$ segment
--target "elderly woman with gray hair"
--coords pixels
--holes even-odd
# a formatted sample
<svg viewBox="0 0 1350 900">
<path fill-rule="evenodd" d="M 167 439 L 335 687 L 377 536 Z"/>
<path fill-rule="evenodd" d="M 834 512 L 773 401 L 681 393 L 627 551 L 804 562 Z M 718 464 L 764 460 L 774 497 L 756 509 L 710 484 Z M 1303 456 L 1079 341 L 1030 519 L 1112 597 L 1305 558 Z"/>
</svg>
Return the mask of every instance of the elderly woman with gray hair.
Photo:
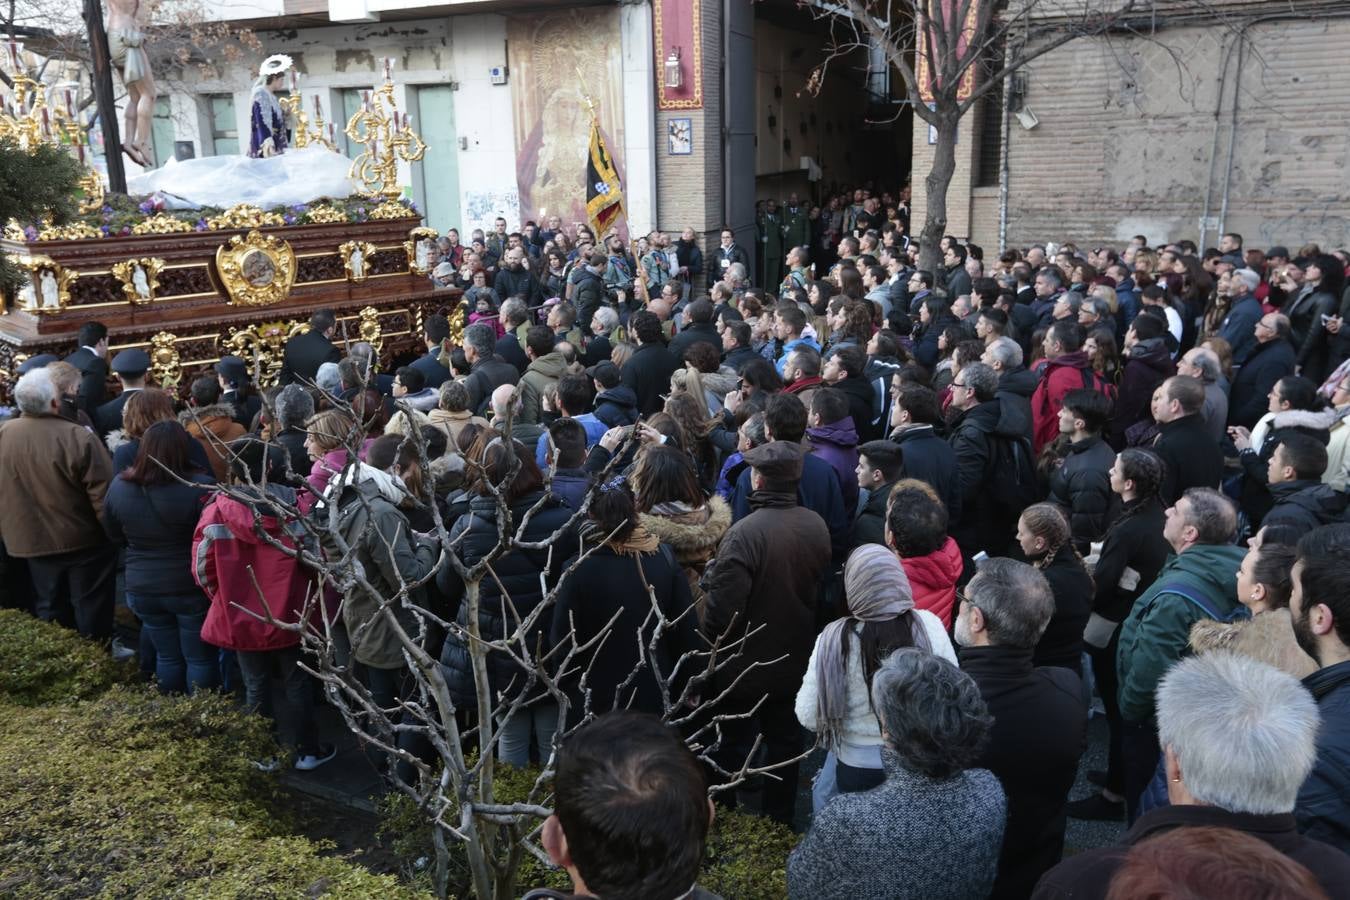
<svg viewBox="0 0 1350 900">
<path fill-rule="evenodd" d="M 818 734 L 818 742 L 829 751 L 813 788 L 813 810 L 818 813 L 835 794 L 869 790 L 884 782 L 881 730 L 869 691 L 873 676 L 889 653 L 901 648 L 916 647 L 956 663 L 955 653 L 942 622 L 930 611 L 915 609 L 911 586 L 895 553 L 878 544 L 864 544 L 852 552 L 845 565 L 844 578 L 848 615 L 829 624 L 817 638 L 794 708 L 801 725 Z"/>
<path fill-rule="evenodd" d="M 987 896 L 995 879 L 1004 829 L 1007 800 L 997 778 L 987 770 L 969 768 L 986 743 L 992 722 L 975 682 L 952 663 L 913 646 L 895 651 L 874 674 L 870 696 L 885 739 L 881 751 L 886 780 L 874 790 L 839 795 L 816 815 L 810 830 L 786 863 L 790 898 L 848 897 L 852 900 L 901 900 L 960 900 Z"/>
</svg>

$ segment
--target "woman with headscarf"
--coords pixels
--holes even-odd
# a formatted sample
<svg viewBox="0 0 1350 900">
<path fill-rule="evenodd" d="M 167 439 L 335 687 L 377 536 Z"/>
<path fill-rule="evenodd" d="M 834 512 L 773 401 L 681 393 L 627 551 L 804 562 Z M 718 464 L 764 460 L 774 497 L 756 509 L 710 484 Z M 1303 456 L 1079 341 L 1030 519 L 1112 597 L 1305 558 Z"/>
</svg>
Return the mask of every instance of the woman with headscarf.
<svg viewBox="0 0 1350 900">
<path fill-rule="evenodd" d="M 868 790 L 883 782 L 881 730 L 870 700 L 871 678 L 890 652 L 907 647 L 921 648 L 955 663 L 957 659 L 943 624 L 933 613 L 915 608 L 909 582 L 900 561 L 892 551 L 878 544 L 863 544 L 849 556 L 843 574 L 849 615 L 830 623 L 818 637 L 794 706 L 801 725 L 815 732 L 828 753 L 813 790 L 813 809 L 819 811 L 834 794 Z"/>
</svg>

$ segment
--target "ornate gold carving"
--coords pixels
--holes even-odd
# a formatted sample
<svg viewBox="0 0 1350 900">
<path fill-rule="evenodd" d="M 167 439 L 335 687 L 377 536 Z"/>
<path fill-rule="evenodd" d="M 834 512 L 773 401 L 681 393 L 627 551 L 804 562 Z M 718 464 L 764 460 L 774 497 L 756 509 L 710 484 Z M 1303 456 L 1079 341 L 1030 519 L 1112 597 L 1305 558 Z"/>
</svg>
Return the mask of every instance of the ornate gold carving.
<svg viewBox="0 0 1350 900">
<path fill-rule="evenodd" d="M 408 240 L 403 242 L 411 273 L 419 275 L 429 275 L 432 269 L 430 262 L 434 244 L 439 235 L 436 230 L 424 227 L 413 228 L 409 233 Z M 421 263 L 418 259 L 419 249 L 423 254 Z M 425 242 L 424 247 L 419 247 L 419 242 Z"/>
<path fill-rule="evenodd" d="M 345 129 L 346 135 L 354 142 L 365 145 L 365 149 L 352 162 L 349 175 L 361 193 L 371 198 L 382 196 L 391 201 L 402 195 L 403 189 L 398 179 L 397 165 L 400 160 L 411 163 L 423 159 L 427 147 L 418 134 L 413 131 L 406 113 L 400 117 L 394 97 L 394 85 L 386 72 L 386 82 L 365 98 L 364 107 L 352 115 Z"/>
<path fill-rule="evenodd" d="M 391 220 L 414 217 L 416 215 L 402 203 L 396 200 L 386 200 L 369 211 L 369 218 L 373 220 Z"/>
<path fill-rule="evenodd" d="M 308 330 L 308 324 L 293 320 L 287 321 L 278 320 L 273 322 L 265 322 L 233 330 L 224 342 L 231 351 L 246 360 L 251 360 L 257 383 L 261 386 L 270 385 L 277 379 L 282 363 L 282 354 L 285 342 L 289 339 Z"/>
<path fill-rule="evenodd" d="M 38 241 L 67 240 L 78 240 L 102 237 L 100 231 L 85 223 L 78 222 L 63 226 L 55 226 L 48 223 L 39 230 Z"/>
<path fill-rule="evenodd" d="M 329 205 L 324 204 L 310 208 L 308 214 L 311 221 L 317 224 L 327 224 L 344 223 L 348 221 L 347 215 L 344 211 Z"/>
<path fill-rule="evenodd" d="M 285 300 L 294 282 L 296 269 L 295 254 L 288 242 L 251 230 L 246 236 L 234 235 L 228 244 L 218 248 L 216 255 L 217 272 L 233 305 L 264 306 Z"/>
<path fill-rule="evenodd" d="M 151 376 L 160 387 L 168 387 L 177 384 L 181 378 L 181 359 L 175 345 L 178 339 L 174 334 L 162 330 L 151 338 L 149 353 L 151 361 Z"/>
<path fill-rule="evenodd" d="M 193 231 L 193 226 L 186 222 L 161 212 L 132 226 L 132 234 L 137 235 L 167 234 L 174 233 L 184 233 Z"/>
<path fill-rule="evenodd" d="M 360 310 L 358 317 L 358 332 L 360 340 L 370 343 L 377 351 L 381 350 L 383 345 L 382 330 L 379 320 L 379 312 L 374 306 L 368 306 Z"/>
<path fill-rule="evenodd" d="M 462 346 L 464 334 L 467 323 L 467 303 L 460 302 L 456 305 L 456 309 L 449 315 L 449 341 L 454 346 Z M 417 333 L 423 333 L 420 321 L 417 328 Z"/>
<path fill-rule="evenodd" d="M 165 260 L 157 258 L 128 259 L 113 265 L 110 271 L 122 282 L 123 292 L 131 304 L 147 304 L 154 300 L 159 286 L 158 276 L 165 266 Z"/>
<path fill-rule="evenodd" d="M 22 256 L 17 259 L 18 264 L 28 272 L 27 282 L 18 290 L 18 299 L 22 309 L 28 312 L 42 314 L 58 313 L 67 307 L 70 301 L 70 287 L 77 277 L 76 273 L 68 271 L 49 257 L 40 255 L 36 256 Z"/>
<path fill-rule="evenodd" d="M 105 194 L 103 182 L 97 171 L 90 170 L 77 181 L 77 186 L 82 190 L 84 195 L 78 207 L 80 213 L 85 214 L 94 212 L 100 209 L 103 203 Z"/>
<path fill-rule="evenodd" d="M 348 280 L 355 283 L 364 282 L 369 276 L 371 258 L 378 249 L 370 242 L 349 241 L 339 246 L 338 252 L 343 261 L 345 273 Z"/>
<path fill-rule="evenodd" d="M 210 230 L 219 230 L 281 226 L 285 224 L 282 216 L 275 213 L 269 213 L 249 204 L 237 204 L 219 215 L 207 219 L 207 225 Z"/>
<path fill-rule="evenodd" d="M 23 228 L 15 219 L 11 218 L 6 224 L 4 230 L 4 239 L 17 242 L 25 242 L 27 239 Z"/>
</svg>

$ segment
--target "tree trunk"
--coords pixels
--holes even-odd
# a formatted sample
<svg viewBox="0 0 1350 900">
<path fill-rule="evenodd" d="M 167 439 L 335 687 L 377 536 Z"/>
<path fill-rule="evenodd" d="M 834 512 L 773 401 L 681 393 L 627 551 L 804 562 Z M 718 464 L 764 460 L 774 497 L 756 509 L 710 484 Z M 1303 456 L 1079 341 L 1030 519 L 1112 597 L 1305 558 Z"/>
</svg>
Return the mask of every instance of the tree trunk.
<svg viewBox="0 0 1350 900">
<path fill-rule="evenodd" d="M 936 276 L 942 263 L 940 241 L 947 232 L 947 192 L 955 171 L 955 151 L 959 118 L 955 111 L 943 111 L 939 105 L 934 160 L 925 181 L 926 197 L 925 221 L 920 236 L 921 246 L 919 268 L 934 273 L 936 283 L 941 281 Z"/>
<path fill-rule="evenodd" d="M 109 192 L 126 195 L 127 190 L 126 179 L 123 165 L 121 144 L 117 124 L 117 112 L 115 104 L 111 62 L 100 0 L 84 0 L 84 17 L 87 27 L 91 56 L 92 81 L 104 143 L 106 164 L 109 182 Z"/>
</svg>

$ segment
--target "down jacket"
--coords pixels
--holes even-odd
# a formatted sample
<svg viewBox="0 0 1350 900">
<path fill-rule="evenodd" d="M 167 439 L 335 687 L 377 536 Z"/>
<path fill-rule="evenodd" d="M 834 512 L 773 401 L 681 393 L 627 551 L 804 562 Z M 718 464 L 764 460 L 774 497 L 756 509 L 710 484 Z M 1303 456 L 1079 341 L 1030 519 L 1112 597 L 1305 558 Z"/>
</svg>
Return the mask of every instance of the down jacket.
<svg viewBox="0 0 1350 900">
<path fill-rule="evenodd" d="M 261 517 L 255 522 L 254 507 L 219 493 L 210 500 L 197 523 L 192 543 L 192 576 L 211 601 L 202 629 L 201 638 L 211 645 L 234 651 L 270 651 L 299 644 L 299 634 L 274 627 L 261 620 L 269 609 L 277 622 L 299 622 L 307 598 L 315 588 L 314 574 L 258 535 L 257 527 L 284 546 L 293 547 L 304 540 L 304 527 L 297 521 L 282 521 L 273 514 L 275 510 L 260 498 L 257 509 Z M 281 502 L 294 506 L 297 501 L 295 490 L 271 482 L 266 491 Z M 264 592 L 260 598 L 250 571 Z"/>
<path fill-rule="evenodd" d="M 955 589 L 965 567 L 959 546 L 953 538 L 948 537 L 942 547 L 931 553 L 921 557 L 901 558 L 902 566 L 910 583 L 916 609 L 927 610 L 939 618 L 946 629 L 951 627 L 955 602 Z"/>
<path fill-rule="evenodd" d="M 1318 480 L 1297 480 L 1269 486 L 1274 505 L 1262 521 L 1262 525 L 1286 525 L 1294 527 L 1305 533 L 1323 525 L 1342 521 L 1347 505 L 1347 495 Z"/>
<path fill-rule="evenodd" d="M 1087 552 L 1090 543 L 1101 539 L 1108 527 L 1115 498 L 1110 485 L 1110 471 L 1115 461 L 1115 452 L 1099 437 L 1095 436 L 1068 445 L 1067 454 L 1058 468 L 1050 476 L 1049 499 L 1064 508 L 1068 513 L 1073 541 L 1080 552 Z"/>
<path fill-rule="evenodd" d="M 1350 780 L 1350 662 L 1341 662 L 1319 670 L 1306 677 L 1303 682 L 1317 702 L 1322 722 L 1316 739 L 1317 759 L 1312 772 L 1300 790 L 1295 809 L 1299 831 L 1307 837 L 1324 842 L 1350 854 L 1350 796 L 1344 788 Z"/>
<path fill-rule="evenodd" d="M 565 560 L 581 550 L 575 534 L 568 532 L 556 542 L 550 559 L 549 549 L 530 550 L 513 549 L 492 561 L 490 573 L 481 582 L 477 625 L 483 640 L 500 640 L 507 636 L 518 619 L 524 619 L 542 602 L 544 585 L 550 589 L 556 584 Z M 494 498 L 475 495 L 470 499 L 468 512 L 459 518 L 451 528 L 450 539 L 458 542 L 458 556 L 467 567 L 477 564 L 496 546 L 498 539 L 497 507 Z M 454 704 L 472 709 L 476 701 L 474 676 L 468 649 L 463 638 L 453 633 L 447 636 L 440 660 Z M 493 700 L 507 691 L 512 697 L 525 686 L 524 671 L 502 652 L 490 651 L 486 662 Z M 541 541 L 567 523 L 573 511 L 551 498 L 533 515 L 522 539 L 529 541 Z M 450 600 L 450 610 L 460 628 L 468 628 L 468 605 L 464 603 L 465 585 L 447 561 L 437 572 L 437 587 Z M 511 505 L 512 528 L 518 528 L 526 513 L 541 500 L 542 491 L 525 495 Z M 531 654 L 540 649 L 551 625 L 551 614 L 540 615 L 527 637 Z"/>
</svg>

